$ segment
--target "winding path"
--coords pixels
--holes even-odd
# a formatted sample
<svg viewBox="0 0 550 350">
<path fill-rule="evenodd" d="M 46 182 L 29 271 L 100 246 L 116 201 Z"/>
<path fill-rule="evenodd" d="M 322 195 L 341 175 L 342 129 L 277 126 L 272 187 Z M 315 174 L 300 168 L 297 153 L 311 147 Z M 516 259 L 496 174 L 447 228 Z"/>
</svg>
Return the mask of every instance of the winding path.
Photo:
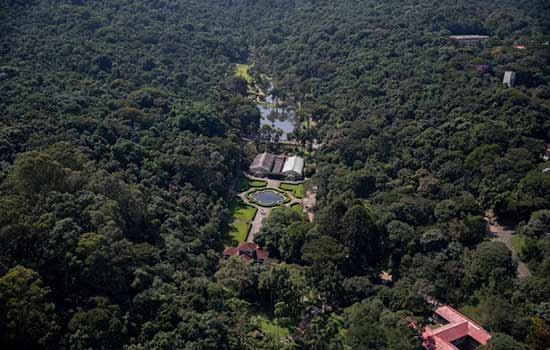
<svg viewBox="0 0 550 350">
<path fill-rule="evenodd" d="M 498 241 L 504 243 L 511 252 L 514 259 L 518 265 L 517 270 L 517 274 L 518 278 L 523 278 L 530 277 L 531 274 L 526 264 L 520 260 L 518 254 L 514 250 L 512 244 L 512 238 L 514 231 L 503 226 L 499 224 L 492 210 L 487 210 L 484 219 L 487 221 L 492 238 L 490 238 L 494 241 Z"/>
</svg>

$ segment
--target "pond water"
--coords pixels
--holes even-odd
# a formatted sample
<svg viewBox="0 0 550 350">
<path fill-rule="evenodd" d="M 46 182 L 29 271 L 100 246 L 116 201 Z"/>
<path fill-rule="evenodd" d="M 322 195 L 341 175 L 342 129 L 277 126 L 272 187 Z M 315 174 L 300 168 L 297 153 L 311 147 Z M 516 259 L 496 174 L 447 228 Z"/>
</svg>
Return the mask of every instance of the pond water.
<svg viewBox="0 0 550 350">
<path fill-rule="evenodd" d="M 263 190 L 265 191 L 260 191 L 250 194 L 251 197 L 259 203 L 257 204 L 264 205 L 273 205 L 278 203 L 282 203 L 285 199 L 285 197 L 279 193 L 275 191 L 271 190 Z"/>
<path fill-rule="evenodd" d="M 274 106 L 278 98 L 272 95 L 273 86 L 271 84 L 267 91 L 268 94 L 265 99 L 265 103 L 258 103 L 257 106 L 260 111 L 262 118 L 261 116 L 260 126 L 269 125 L 273 128 L 282 130 L 281 140 L 285 141 L 288 140 L 287 135 L 295 129 L 294 110 L 290 108 L 274 107 Z"/>
</svg>

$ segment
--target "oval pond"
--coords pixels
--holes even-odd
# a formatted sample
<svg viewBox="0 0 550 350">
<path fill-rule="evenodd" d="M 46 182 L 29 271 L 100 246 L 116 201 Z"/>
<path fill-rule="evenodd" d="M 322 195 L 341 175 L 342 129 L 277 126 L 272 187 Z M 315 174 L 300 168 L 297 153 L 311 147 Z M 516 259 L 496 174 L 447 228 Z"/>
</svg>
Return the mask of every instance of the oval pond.
<svg viewBox="0 0 550 350">
<path fill-rule="evenodd" d="M 276 204 L 281 203 L 285 200 L 285 197 L 281 194 L 275 191 L 271 190 L 263 190 L 265 191 L 261 191 L 255 192 L 249 195 L 260 205 L 264 205 L 269 206 Z"/>
</svg>

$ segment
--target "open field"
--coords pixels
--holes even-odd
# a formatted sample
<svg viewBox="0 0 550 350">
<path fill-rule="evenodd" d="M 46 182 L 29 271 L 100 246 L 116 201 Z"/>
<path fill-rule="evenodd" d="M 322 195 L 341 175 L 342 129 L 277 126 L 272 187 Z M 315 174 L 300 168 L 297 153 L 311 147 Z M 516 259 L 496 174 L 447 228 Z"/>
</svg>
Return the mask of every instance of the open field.
<svg viewBox="0 0 550 350">
<path fill-rule="evenodd" d="M 253 80 L 252 76 L 248 73 L 248 68 L 249 70 L 250 66 L 249 64 L 236 64 L 236 73 L 235 71 L 236 76 L 240 77 L 246 80 L 249 85 L 251 85 L 253 84 Z"/>
<path fill-rule="evenodd" d="M 260 322 L 260 326 L 263 332 L 268 333 L 275 336 L 281 337 L 286 336 L 290 334 L 290 330 L 289 328 L 279 324 L 275 318 L 275 320 L 271 319 L 265 314 L 259 314 L 254 317 Z"/>
</svg>

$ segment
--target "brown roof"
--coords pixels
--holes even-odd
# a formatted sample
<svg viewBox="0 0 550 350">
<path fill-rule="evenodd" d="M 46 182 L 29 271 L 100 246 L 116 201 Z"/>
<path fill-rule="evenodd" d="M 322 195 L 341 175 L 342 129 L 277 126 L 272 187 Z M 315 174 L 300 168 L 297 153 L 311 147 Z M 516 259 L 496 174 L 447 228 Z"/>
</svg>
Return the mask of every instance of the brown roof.
<svg viewBox="0 0 550 350">
<path fill-rule="evenodd" d="M 252 242 L 242 242 L 236 247 L 225 247 L 223 254 L 226 257 L 239 256 L 243 259 L 247 261 L 254 260 L 259 261 L 263 261 L 269 257 L 269 252 L 266 251 L 260 248 L 256 243 Z"/>
<path fill-rule="evenodd" d="M 264 153 L 258 154 L 255 158 L 250 166 L 250 169 L 257 168 L 262 168 L 266 170 L 267 171 L 271 171 L 275 157 L 275 155 L 265 152 Z"/>
<path fill-rule="evenodd" d="M 282 156 L 276 156 L 274 162 L 272 173 L 276 173 L 277 174 L 281 173 L 286 159 L 286 157 Z"/>
</svg>

